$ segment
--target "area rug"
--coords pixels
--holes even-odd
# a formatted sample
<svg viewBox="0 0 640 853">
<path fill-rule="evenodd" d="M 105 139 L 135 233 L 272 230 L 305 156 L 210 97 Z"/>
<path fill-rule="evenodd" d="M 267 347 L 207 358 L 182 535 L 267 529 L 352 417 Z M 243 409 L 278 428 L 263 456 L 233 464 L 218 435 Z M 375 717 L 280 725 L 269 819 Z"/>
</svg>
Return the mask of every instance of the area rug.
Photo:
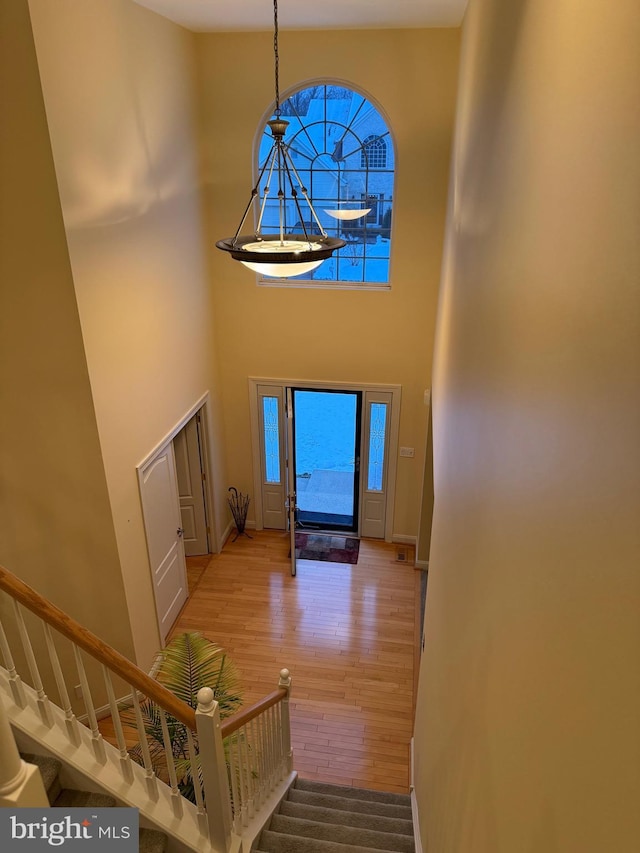
<svg viewBox="0 0 640 853">
<path fill-rule="evenodd" d="M 321 534 L 296 533 L 296 559 L 322 561 L 353 564 L 357 564 L 359 551 L 359 539 L 339 535 Z"/>
</svg>

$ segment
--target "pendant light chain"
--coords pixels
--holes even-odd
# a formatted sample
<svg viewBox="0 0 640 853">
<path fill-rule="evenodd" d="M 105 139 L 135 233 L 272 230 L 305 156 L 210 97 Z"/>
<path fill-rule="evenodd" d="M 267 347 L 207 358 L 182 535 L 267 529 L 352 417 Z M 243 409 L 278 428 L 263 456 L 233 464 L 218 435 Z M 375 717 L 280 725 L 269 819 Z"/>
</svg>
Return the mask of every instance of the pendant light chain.
<svg viewBox="0 0 640 853">
<path fill-rule="evenodd" d="M 275 118 L 267 122 L 272 135 L 272 148 L 263 165 L 234 237 L 216 241 L 216 247 L 231 254 L 232 258 L 239 261 L 254 271 L 270 277 L 287 278 L 308 273 L 317 267 L 335 251 L 345 246 L 346 241 L 338 237 L 329 237 L 321 223 L 284 142 L 284 137 L 290 122 L 281 118 L 279 82 L 278 11 L 277 0 L 273 0 L 274 18 Z M 267 210 L 267 201 L 272 177 L 277 178 L 278 188 L 277 194 L 278 234 L 262 232 L 263 218 Z M 301 227 L 304 234 L 287 234 L 287 188 Z M 240 233 L 255 202 L 259 205 L 258 224 L 252 237 L 241 237 Z M 308 226 L 300 206 L 298 191 L 303 195 L 318 232 L 311 240 L 312 231 Z M 267 178 L 260 204 L 260 188 L 263 177 L 267 170 Z"/>
<path fill-rule="evenodd" d="M 275 114 L 278 118 L 281 112 L 280 105 L 279 80 L 279 64 L 278 41 L 278 15 L 277 0 L 274 0 L 274 50 L 275 72 L 275 103 L 276 105 Z"/>
</svg>

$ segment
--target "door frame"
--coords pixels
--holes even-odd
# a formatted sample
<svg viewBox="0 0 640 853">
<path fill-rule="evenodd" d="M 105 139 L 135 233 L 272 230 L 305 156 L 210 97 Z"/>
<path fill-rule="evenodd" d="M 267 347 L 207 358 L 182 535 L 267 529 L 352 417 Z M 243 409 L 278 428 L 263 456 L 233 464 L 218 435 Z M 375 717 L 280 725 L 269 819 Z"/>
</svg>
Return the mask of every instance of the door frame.
<svg viewBox="0 0 640 853">
<path fill-rule="evenodd" d="M 143 473 L 151 462 L 163 452 L 176 436 L 197 413 L 201 414 L 202 434 L 202 465 L 205 475 L 204 489 L 205 503 L 205 508 L 209 522 L 209 545 L 210 553 L 218 553 L 219 549 L 217 532 L 212 522 L 214 518 L 213 483 L 210 464 L 209 441 L 210 430 L 209 413 L 210 396 L 207 390 L 190 408 L 142 461 L 136 465 L 136 471 L 139 490 L 140 504 L 144 529 L 149 569 L 151 573 L 151 560 L 149 554 L 148 530 L 144 520 L 144 508 L 142 502 L 142 483 Z M 159 615 L 156 609 L 159 630 L 162 635 L 162 627 L 159 620 Z M 177 504 L 178 517 L 180 517 L 179 498 Z"/>
<path fill-rule="evenodd" d="M 359 391 L 363 393 L 363 401 L 365 392 L 382 392 L 391 394 L 391 420 L 389 430 L 388 476 L 384 541 L 391 542 L 393 535 L 393 511 L 395 499 L 397 463 L 397 452 L 399 437 L 401 386 L 371 383 L 337 382 L 303 379 L 282 379 L 255 377 L 248 377 L 254 492 L 255 522 L 257 530 L 263 529 L 262 483 L 261 474 L 260 439 L 258 404 L 258 386 L 270 386 L 280 388 L 307 388 L 312 390 Z M 362 479 L 365 467 L 361 464 L 360 496 L 358 514 L 358 536 L 361 529 L 362 499 Z M 361 426 L 363 431 L 365 419 L 363 415 Z M 361 449 L 365 437 L 361 434 Z"/>
</svg>

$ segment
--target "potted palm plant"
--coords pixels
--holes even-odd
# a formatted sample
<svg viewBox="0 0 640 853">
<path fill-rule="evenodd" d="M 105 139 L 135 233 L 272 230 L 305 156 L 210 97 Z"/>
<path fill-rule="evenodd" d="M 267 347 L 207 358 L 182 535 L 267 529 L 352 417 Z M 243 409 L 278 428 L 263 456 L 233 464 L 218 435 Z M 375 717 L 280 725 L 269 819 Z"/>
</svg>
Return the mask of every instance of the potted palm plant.
<svg viewBox="0 0 640 853">
<path fill-rule="evenodd" d="M 234 664 L 220 646 L 196 632 L 178 634 L 158 654 L 156 661 L 156 679 L 180 699 L 195 709 L 197 705 L 197 694 L 202 687 L 210 687 L 219 706 L 220 716 L 222 720 L 236 711 L 242 703 L 238 674 Z M 192 768 L 188 747 L 186 726 L 169 714 L 165 714 L 178 778 L 178 787 L 183 796 L 195 802 L 193 779 L 194 772 L 200 773 L 200 768 Z M 161 720 L 160 708 L 153 700 L 146 698 L 140 704 L 145 731 L 155 773 L 166 782 L 167 776 L 167 765 Z M 137 743 L 129 752 L 132 758 L 143 765 L 143 755 L 141 745 Z M 123 713 L 123 719 L 127 724 L 136 727 L 135 712 L 130 708 Z M 194 732 L 194 737 L 197 753 L 197 737 Z"/>
</svg>

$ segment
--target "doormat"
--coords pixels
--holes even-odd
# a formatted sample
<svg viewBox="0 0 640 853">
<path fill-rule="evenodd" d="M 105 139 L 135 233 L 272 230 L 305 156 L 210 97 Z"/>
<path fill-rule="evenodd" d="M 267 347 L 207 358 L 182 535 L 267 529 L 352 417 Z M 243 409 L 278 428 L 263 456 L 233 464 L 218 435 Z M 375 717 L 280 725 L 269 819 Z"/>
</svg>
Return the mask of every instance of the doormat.
<svg viewBox="0 0 640 853">
<path fill-rule="evenodd" d="M 336 535 L 296 533 L 295 537 L 296 543 L 296 559 L 334 562 L 341 563 L 356 564 L 358 560 L 359 548 L 359 539 Z"/>
</svg>

